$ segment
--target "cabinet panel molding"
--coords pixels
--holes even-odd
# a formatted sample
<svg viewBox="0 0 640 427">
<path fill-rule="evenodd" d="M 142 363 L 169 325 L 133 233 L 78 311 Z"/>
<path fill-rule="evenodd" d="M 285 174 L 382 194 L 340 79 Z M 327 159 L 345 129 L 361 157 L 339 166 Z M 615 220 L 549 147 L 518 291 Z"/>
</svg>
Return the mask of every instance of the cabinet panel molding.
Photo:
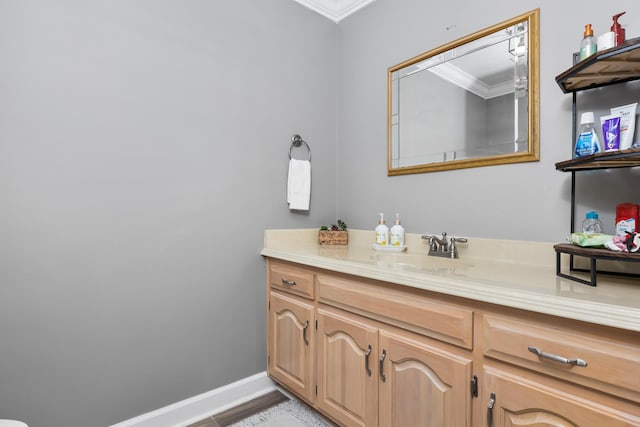
<svg viewBox="0 0 640 427">
<path fill-rule="evenodd" d="M 379 347 L 388 354 L 383 365 L 386 379 L 379 384 L 380 396 L 380 426 L 424 426 L 465 427 L 471 425 L 471 396 L 469 385 L 472 375 L 472 361 L 468 358 L 441 349 L 422 340 L 416 340 L 382 329 L 379 333 Z"/>
<path fill-rule="evenodd" d="M 347 426 L 375 426 L 378 422 L 378 391 L 377 384 L 378 372 L 376 362 L 378 353 L 377 336 L 377 329 L 351 316 L 333 311 L 317 308 L 318 326 L 318 387 L 317 406 L 342 425 Z"/>
<path fill-rule="evenodd" d="M 301 300 L 271 291 L 269 295 L 270 299 L 270 306 L 268 314 L 269 329 L 268 346 L 268 373 L 308 402 L 313 402 L 314 396 L 314 361 L 315 323 L 314 306 Z"/>
</svg>

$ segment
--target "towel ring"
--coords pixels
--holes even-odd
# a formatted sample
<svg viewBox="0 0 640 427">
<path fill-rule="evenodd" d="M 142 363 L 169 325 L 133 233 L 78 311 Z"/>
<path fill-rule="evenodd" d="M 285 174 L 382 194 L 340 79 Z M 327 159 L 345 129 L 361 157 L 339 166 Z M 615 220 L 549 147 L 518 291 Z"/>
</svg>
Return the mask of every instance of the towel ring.
<svg viewBox="0 0 640 427">
<path fill-rule="evenodd" d="M 292 159 L 292 151 L 293 147 L 300 147 L 303 145 L 307 148 L 309 155 L 307 160 L 311 162 L 311 150 L 309 145 L 304 141 L 300 135 L 296 134 L 294 134 L 291 139 L 291 143 L 289 151 L 289 158 Z"/>
</svg>

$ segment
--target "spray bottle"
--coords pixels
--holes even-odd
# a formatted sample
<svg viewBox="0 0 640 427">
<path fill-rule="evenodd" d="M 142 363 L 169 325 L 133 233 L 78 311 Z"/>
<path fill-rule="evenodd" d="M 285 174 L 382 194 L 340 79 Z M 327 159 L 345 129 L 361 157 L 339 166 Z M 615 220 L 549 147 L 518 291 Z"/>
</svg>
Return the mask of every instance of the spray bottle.
<svg viewBox="0 0 640 427">
<path fill-rule="evenodd" d="M 613 25 L 611 26 L 611 30 L 614 34 L 614 46 L 618 46 L 625 43 L 626 39 L 625 30 L 618 21 L 619 17 L 627 12 L 622 12 L 613 16 Z"/>
</svg>

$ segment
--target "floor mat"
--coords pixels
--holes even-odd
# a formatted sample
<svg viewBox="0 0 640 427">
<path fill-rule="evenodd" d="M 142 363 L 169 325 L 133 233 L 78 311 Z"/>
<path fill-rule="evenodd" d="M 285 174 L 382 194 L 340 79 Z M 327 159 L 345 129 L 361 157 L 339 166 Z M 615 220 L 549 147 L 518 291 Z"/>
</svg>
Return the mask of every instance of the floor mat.
<svg viewBox="0 0 640 427">
<path fill-rule="evenodd" d="M 294 400 L 290 400 L 279 404 L 234 424 L 231 427 L 249 427 L 253 426 L 272 427 L 300 427 L 304 426 L 313 427 L 329 427 L 334 425 L 326 420 L 304 404 Z"/>
</svg>

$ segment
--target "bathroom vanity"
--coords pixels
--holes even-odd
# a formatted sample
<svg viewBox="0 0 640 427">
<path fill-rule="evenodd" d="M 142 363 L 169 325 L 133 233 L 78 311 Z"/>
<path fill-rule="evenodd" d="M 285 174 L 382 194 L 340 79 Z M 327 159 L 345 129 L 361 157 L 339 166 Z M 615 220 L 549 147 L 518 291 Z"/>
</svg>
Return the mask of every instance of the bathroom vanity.
<svg viewBox="0 0 640 427">
<path fill-rule="evenodd" d="M 555 255 L 547 243 L 470 239 L 468 244 L 459 246 L 460 259 L 427 257 L 426 241 L 408 233 L 406 253 L 377 252 L 372 249 L 373 231 L 350 230 L 349 246 L 318 246 L 316 230 L 267 230 L 263 253 L 267 268 L 268 372 L 272 379 L 342 426 L 520 426 L 543 425 L 566 426 L 640 426 L 640 283 L 628 278 L 602 278 L 595 289 L 555 276 Z"/>
</svg>

